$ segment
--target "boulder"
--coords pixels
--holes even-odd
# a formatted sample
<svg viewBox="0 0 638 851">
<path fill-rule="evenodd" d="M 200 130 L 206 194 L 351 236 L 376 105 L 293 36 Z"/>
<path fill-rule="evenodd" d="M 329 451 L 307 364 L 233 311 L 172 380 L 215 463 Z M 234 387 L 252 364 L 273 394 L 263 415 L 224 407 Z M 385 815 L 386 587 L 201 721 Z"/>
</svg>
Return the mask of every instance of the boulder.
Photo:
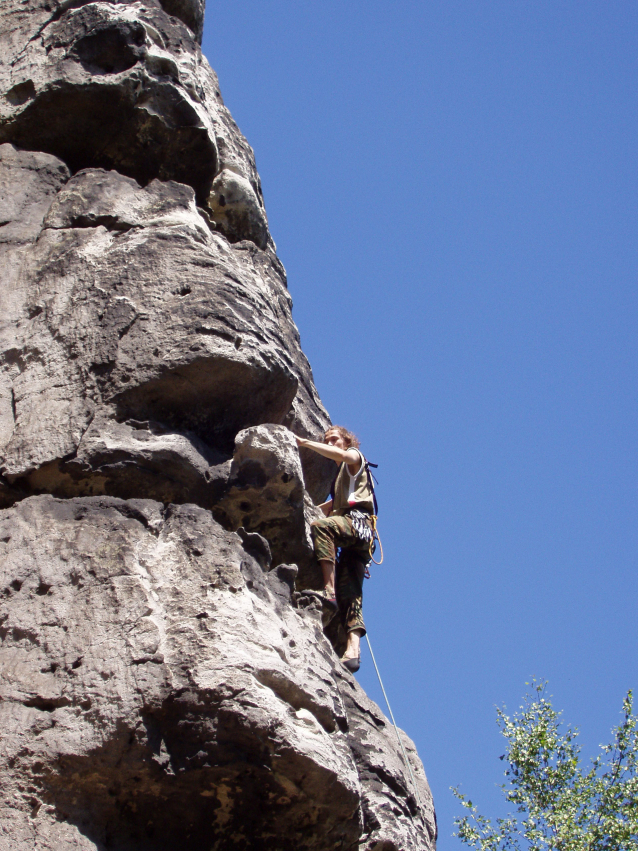
<svg viewBox="0 0 638 851">
<path fill-rule="evenodd" d="M 236 242 L 245 239 L 251 240 L 262 249 L 266 247 L 268 240 L 268 223 L 262 206 L 254 189 L 246 178 L 236 174 L 229 169 L 224 169 L 218 174 L 213 182 L 208 200 L 208 207 L 218 230 L 232 242 Z"/>
<path fill-rule="evenodd" d="M 299 571 L 299 585 L 303 587 L 320 588 L 322 583 L 319 567 L 314 556 L 310 527 L 312 520 L 322 516 L 321 512 L 315 507 L 304 486 L 304 476 L 294 435 L 283 426 L 261 425 L 238 432 L 235 441 L 235 449 L 224 494 L 214 509 L 214 516 L 228 529 L 236 530 L 241 527 L 250 532 L 257 532 L 269 542 L 273 564 L 295 563 Z"/>
</svg>

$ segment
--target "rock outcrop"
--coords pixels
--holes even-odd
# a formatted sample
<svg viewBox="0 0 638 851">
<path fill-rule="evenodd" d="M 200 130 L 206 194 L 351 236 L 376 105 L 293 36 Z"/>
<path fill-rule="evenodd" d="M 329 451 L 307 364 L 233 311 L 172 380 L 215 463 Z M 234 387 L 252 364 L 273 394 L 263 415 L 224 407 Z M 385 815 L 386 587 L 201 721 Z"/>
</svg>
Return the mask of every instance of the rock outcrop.
<svg viewBox="0 0 638 851">
<path fill-rule="evenodd" d="M 317 438 L 329 424 L 293 323 L 284 270 L 275 253 L 252 151 L 223 104 L 215 74 L 199 51 L 205 0 L 4 0 L 0 13 L 0 536 L 0 715 L 2 720 L 0 848 L 14 851 L 231 849 L 433 849 L 436 830 L 431 798 L 420 761 L 409 738 L 403 739 L 419 789 L 415 790 L 391 725 L 340 664 L 323 632 L 318 604 L 298 590 L 321 585 L 308 528 L 328 490 L 334 466 L 312 452 L 299 453 L 291 431 Z"/>
</svg>

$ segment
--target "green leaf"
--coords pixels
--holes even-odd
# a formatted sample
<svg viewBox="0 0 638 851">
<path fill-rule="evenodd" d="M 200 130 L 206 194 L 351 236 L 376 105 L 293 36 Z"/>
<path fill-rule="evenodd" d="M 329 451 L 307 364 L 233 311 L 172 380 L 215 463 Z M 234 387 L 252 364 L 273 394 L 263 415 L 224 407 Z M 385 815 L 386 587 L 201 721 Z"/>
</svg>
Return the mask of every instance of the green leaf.
<svg viewBox="0 0 638 851">
<path fill-rule="evenodd" d="M 633 694 L 629 691 L 623 702 L 623 721 L 613 732 L 612 744 L 601 746 L 601 753 L 591 760 L 587 772 L 581 767 L 577 728 L 562 729 L 560 714 L 554 710 L 547 696 L 547 682 L 532 680 L 533 695 L 527 695 L 520 711 L 509 718 L 503 709 L 497 708 L 497 723 L 506 741 L 506 751 L 499 759 L 508 763 L 504 773 L 507 781 L 502 787 L 505 799 L 516 806 L 516 814 L 497 820 L 495 828 L 456 788 L 454 793 L 471 815 L 455 820 L 457 835 L 464 844 L 482 851 L 638 851 L 638 720 L 633 713 Z"/>
</svg>

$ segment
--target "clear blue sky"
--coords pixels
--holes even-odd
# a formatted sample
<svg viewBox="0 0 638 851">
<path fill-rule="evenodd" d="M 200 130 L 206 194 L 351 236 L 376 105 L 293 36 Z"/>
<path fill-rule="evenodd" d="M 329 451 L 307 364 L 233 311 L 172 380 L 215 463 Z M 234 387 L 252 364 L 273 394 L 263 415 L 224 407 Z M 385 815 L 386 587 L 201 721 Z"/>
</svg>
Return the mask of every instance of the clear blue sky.
<svg viewBox="0 0 638 851">
<path fill-rule="evenodd" d="M 439 821 L 439 851 L 463 847 L 451 836 L 457 805 L 447 788 L 458 783 L 488 815 L 499 814 L 502 742 L 495 725 L 494 704 L 517 708 L 531 676 L 548 678 L 556 706 L 580 729 L 587 757 L 609 736 L 628 688 L 638 688 L 636 523 L 637 187 L 638 4 L 611 0 L 493 0 L 300 2 L 296 0 L 209 0 L 203 50 L 218 73 L 225 102 L 255 150 L 273 235 L 288 273 L 295 318 L 321 395 L 334 421 L 357 430 L 368 458 L 379 463 L 380 526 L 387 559 L 365 586 L 365 618 L 397 720 L 416 741 L 433 790 Z M 367 653 L 358 679 L 375 699 L 381 698 Z"/>
</svg>

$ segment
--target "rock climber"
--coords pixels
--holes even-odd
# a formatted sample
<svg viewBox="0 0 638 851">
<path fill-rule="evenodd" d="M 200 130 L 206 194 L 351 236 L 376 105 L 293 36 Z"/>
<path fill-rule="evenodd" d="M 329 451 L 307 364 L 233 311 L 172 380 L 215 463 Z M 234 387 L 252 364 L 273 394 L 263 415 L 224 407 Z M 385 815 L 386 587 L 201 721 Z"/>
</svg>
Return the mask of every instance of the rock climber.
<svg viewBox="0 0 638 851">
<path fill-rule="evenodd" d="M 324 590 L 320 592 L 308 592 L 321 599 L 324 608 L 334 615 L 338 610 L 347 638 L 347 645 L 340 662 L 352 673 L 360 668 L 360 639 L 366 632 L 362 614 L 362 591 L 364 575 L 371 558 L 373 531 L 370 518 L 374 511 L 374 502 L 372 486 L 364 457 L 359 449 L 359 440 L 343 426 L 331 426 L 325 433 L 323 443 L 297 437 L 298 445 L 312 450 L 340 464 L 330 499 L 318 506 L 326 516 L 311 523 L 315 554 L 322 569 Z M 336 550 L 341 549 L 340 558 L 336 561 Z"/>
</svg>

